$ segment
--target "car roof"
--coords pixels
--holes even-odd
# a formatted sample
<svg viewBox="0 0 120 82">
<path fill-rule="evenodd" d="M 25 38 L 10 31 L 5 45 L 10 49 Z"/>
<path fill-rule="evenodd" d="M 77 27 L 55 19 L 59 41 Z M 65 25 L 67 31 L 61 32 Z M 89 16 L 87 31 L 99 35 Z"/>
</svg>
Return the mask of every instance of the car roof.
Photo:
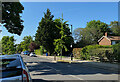
<svg viewBox="0 0 120 82">
<path fill-rule="evenodd" d="M 13 54 L 11 55 L 0 55 L 0 59 L 7 59 L 16 58 L 20 58 L 20 54 Z"/>
</svg>

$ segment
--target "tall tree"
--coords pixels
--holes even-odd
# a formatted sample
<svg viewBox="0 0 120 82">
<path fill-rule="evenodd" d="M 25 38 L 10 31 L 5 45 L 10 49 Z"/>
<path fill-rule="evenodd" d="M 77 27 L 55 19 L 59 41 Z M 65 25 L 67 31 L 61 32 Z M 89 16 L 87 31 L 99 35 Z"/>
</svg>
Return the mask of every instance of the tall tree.
<svg viewBox="0 0 120 82">
<path fill-rule="evenodd" d="M 61 21 L 62 20 L 58 19 L 53 20 L 53 16 L 54 18 L 53 14 L 52 16 L 50 11 L 48 8 L 46 13 L 44 13 L 44 17 L 42 19 L 40 23 L 39 21 L 39 26 L 37 32 L 35 36 L 35 40 L 37 44 L 39 44 L 45 48 L 51 55 L 54 51 L 55 46 L 53 45 L 54 39 L 57 39 L 61 37 L 60 31 L 62 31 L 56 27 L 56 25 L 60 27 L 61 25 Z M 64 22 L 63 28 L 65 31 L 65 33 L 66 35 L 70 35 L 71 33 L 69 28 Z M 67 40 L 67 39 L 64 41 L 69 42 L 71 42 Z M 66 45 L 68 45 L 67 43 Z"/>
<path fill-rule="evenodd" d="M 40 23 L 39 21 L 39 26 L 37 32 L 35 36 L 35 41 L 42 46 L 51 54 L 54 52 L 54 47 L 53 43 L 55 38 L 57 37 L 58 33 L 57 34 L 55 24 L 53 18 L 55 16 L 51 15 L 51 13 L 49 9 L 48 8 L 46 13 L 44 13 L 44 17 L 42 19 Z"/>
<path fill-rule="evenodd" d="M 80 30 L 80 36 L 79 34 L 80 38 L 79 38 L 82 43 L 84 43 L 86 44 L 81 46 L 84 46 L 92 44 L 97 44 L 98 40 L 106 33 L 104 32 L 108 32 L 109 34 L 110 30 L 111 29 L 109 29 L 107 24 L 103 22 L 102 23 L 99 19 L 98 21 L 95 20 L 88 22 L 86 27 Z"/>
<path fill-rule="evenodd" d="M 80 31 L 85 28 L 76 28 L 73 33 L 73 36 L 75 43 L 80 41 L 80 37 L 81 39 L 80 35 Z"/>
<path fill-rule="evenodd" d="M 3 36 L 2 41 L 1 39 L 2 43 L 2 53 L 5 54 L 14 54 L 16 50 L 16 46 L 14 42 L 15 42 L 14 36 L 8 37 L 10 36 Z"/>
<path fill-rule="evenodd" d="M 56 29 L 56 32 L 58 37 L 56 39 L 60 39 L 61 37 L 60 31 L 62 30 L 60 29 L 62 27 L 64 31 L 64 35 L 66 35 L 66 38 L 63 39 L 64 42 L 66 42 L 64 43 L 68 50 L 67 52 L 63 49 L 62 53 L 63 53 L 63 55 L 67 55 L 70 54 L 72 52 L 72 48 L 69 46 L 72 45 L 73 43 L 74 42 L 73 37 L 71 36 L 70 28 L 69 28 L 69 24 L 67 24 L 67 21 L 64 22 L 62 21 L 63 19 L 62 18 L 56 19 L 54 21 L 55 22 L 55 26 L 60 27 Z M 61 24 L 64 24 L 61 26 Z M 63 26 L 63 27 L 62 26 Z"/>
<path fill-rule="evenodd" d="M 23 9 L 24 11 L 24 8 L 20 2 L 2 2 L 2 22 L 7 30 L 8 30 L 8 32 L 20 35 L 22 31 L 24 26 L 21 24 L 23 24 L 23 20 L 21 18 L 21 14 Z"/>
<path fill-rule="evenodd" d="M 109 26 L 111 27 L 111 31 L 113 35 L 119 35 L 120 37 L 120 25 L 118 21 L 112 21 Z"/>
<path fill-rule="evenodd" d="M 64 25 L 65 25 L 67 21 L 63 22 L 63 14 L 62 17 L 61 22 L 60 20 L 61 26 L 60 27 L 56 25 L 57 28 L 60 29 L 60 33 L 61 37 L 57 39 L 54 39 L 55 43 L 54 41 L 55 49 L 55 53 L 56 51 L 59 55 L 61 53 L 62 54 L 61 50 L 64 49 L 66 50 L 64 51 L 68 51 L 67 47 L 66 47 L 64 39 L 68 38 L 67 37 L 66 32 L 65 34 L 65 30 L 63 26 Z"/>
</svg>

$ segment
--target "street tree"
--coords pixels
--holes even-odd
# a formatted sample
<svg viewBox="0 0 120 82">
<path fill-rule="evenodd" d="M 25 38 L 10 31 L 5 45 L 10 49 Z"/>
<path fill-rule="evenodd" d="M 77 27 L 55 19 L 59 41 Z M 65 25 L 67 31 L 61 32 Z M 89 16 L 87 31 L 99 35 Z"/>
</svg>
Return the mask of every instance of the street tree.
<svg viewBox="0 0 120 82">
<path fill-rule="evenodd" d="M 61 37 L 57 39 L 54 39 L 55 51 L 55 53 L 56 51 L 59 55 L 60 53 L 62 58 L 62 50 L 65 49 L 66 53 L 68 51 L 67 47 L 66 47 L 64 39 L 68 38 L 65 32 L 65 30 L 63 26 L 64 25 L 68 22 L 67 21 L 63 22 L 63 14 L 62 17 L 61 22 L 60 20 L 61 26 L 60 27 L 56 25 L 57 28 L 60 29 L 60 33 Z"/>
<path fill-rule="evenodd" d="M 51 13 L 49 9 L 48 8 L 46 13 L 44 13 L 44 17 L 42 19 L 40 23 L 39 21 L 39 24 L 37 32 L 35 35 L 35 40 L 38 45 L 39 43 L 41 47 L 42 45 L 51 55 L 54 51 L 54 44 L 53 46 L 54 39 L 58 37 L 59 35 L 55 26 L 55 24 L 53 18 L 54 17 Z"/>
<path fill-rule="evenodd" d="M 23 48 L 23 51 L 29 50 L 29 46 L 30 44 L 33 40 L 34 39 L 30 36 L 26 36 L 22 39 L 24 40 L 20 43 L 22 50 Z"/>
<path fill-rule="evenodd" d="M 8 31 L 8 32 L 16 34 L 21 35 L 22 32 L 24 27 L 23 24 L 23 20 L 21 18 L 21 13 L 23 12 L 24 8 L 20 2 L 2 2 L 2 24 L 4 24 L 4 26 Z"/>
<path fill-rule="evenodd" d="M 21 44 L 17 44 L 16 47 L 16 52 L 18 53 L 20 53 L 24 50 L 23 49 Z"/>
<path fill-rule="evenodd" d="M 120 37 L 120 25 L 118 21 L 112 21 L 109 26 L 111 27 L 111 31 L 113 35 L 119 35 Z"/>
<path fill-rule="evenodd" d="M 35 35 L 35 41 L 38 45 L 39 43 L 41 47 L 42 46 L 51 54 L 55 53 L 54 52 L 54 49 L 55 47 L 53 43 L 54 41 L 54 39 L 59 39 L 61 36 L 60 31 L 62 31 L 55 26 L 58 25 L 56 26 L 61 27 L 61 21 L 62 20 L 58 19 L 53 20 L 53 16 L 54 18 L 53 14 L 52 16 L 50 11 L 48 8 L 46 13 L 44 13 L 44 17 L 42 19 L 40 23 L 39 21 L 39 24 L 37 32 Z M 71 34 L 69 27 L 64 23 L 63 25 L 63 29 L 66 31 L 64 33 L 71 38 L 73 38 L 69 35 Z M 70 42 L 70 41 L 67 40 L 69 39 L 65 39 L 66 43 L 64 43 L 68 46 L 70 46 L 67 42 L 71 43 Z"/>
<path fill-rule="evenodd" d="M 71 53 L 72 52 L 72 48 L 70 47 L 73 43 L 74 41 L 72 36 L 71 35 L 72 33 L 70 31 L 69 24 L 67 24 L 67 21 L 63 23 L 63 27 L 64 33 L 66 36 L 67 37 L 62 40 L 66 43 L 64 43 L 68 50 L 67 52 L 63 49 L 62 53 L 64 54 L 62 55 L 67 55 Z M 57 31 L 57 36 L 59 36 L 55 38 L 57 39 L 60 39 L 61 38 L 61 34 L 60 33 L 61 29 L 57 27 L 61 27 L 62 19 L 60 17 L 59 19 L 55 19 L 54 22 L 55 22 L 55 26 L 57 26 L 56 33 Z"/>
<path fill-rule="evenodd" d="M 14 42 L 15 42 L 14 36 L 8 37 L 10 36 L 3 36 L 1 42 L 2 40 L 2 53 L 5 54 L 14 54 L 16 50 L 16 46 Z"/>
<path fill-rule="evenodd" d="M 35 48 L 36 49 L 40 47 L 34 42 L 31 42 L 29 45 L 29 50 L 32 52 L 34 52 Z"/>
</svg>

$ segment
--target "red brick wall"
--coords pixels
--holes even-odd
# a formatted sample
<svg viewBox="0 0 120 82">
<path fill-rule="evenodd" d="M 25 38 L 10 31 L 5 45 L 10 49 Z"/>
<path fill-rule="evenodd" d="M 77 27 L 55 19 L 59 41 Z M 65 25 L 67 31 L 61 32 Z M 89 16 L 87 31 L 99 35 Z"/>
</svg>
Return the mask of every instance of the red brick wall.
<svg viewBox="0 0 120 82">
<path fill-rule="evenodd" d="M 104 37 L 99 43 L 99 45 L 111 45 L 111 41 Z"/>
</svg>

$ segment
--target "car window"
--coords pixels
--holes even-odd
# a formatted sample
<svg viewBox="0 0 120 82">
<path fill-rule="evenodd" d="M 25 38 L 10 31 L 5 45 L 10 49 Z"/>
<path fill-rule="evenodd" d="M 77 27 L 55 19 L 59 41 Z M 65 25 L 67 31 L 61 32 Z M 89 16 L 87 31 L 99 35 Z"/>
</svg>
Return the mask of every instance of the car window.
<svg viewBox="0 0 120 82">
<path fill-rule="evenodd" d="M 22 69 L 21 64 L 19 58 L 15 59 L 4 59 L 0 60 L 0 78 L 3 78 L 17 76 L 22 75 Z"/>
<path fill-rule="evenodd" d="M 20 61 L 18 58 L 16 59 L 2 59 L 2 61 L 0 61 L 0 64 L 2 67 L 3 68 L 16 67 L 21 66 Z"/>
</svg>

